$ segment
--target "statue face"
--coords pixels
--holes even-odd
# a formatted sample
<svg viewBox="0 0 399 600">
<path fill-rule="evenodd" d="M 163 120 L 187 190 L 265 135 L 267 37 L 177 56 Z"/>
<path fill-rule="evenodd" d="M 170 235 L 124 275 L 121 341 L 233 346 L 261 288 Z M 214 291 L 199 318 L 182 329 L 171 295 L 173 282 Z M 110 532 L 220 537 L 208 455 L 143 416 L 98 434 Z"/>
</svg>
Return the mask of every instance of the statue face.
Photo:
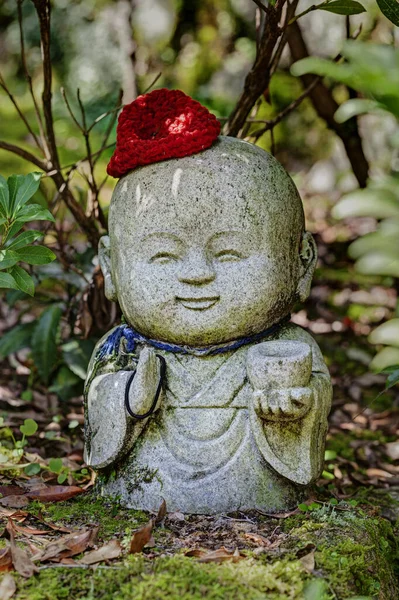
<svg viewBox="0 0 399 600">
<path fill-rule="evenodd" d="M 132 173 L 119 182 L 110 210 L 110 226 L 112 277 L 123 313 L 133 327 L 148 337 L 176 343 L 200 346 L 227 341 L 262 331 L 288 313 L 295 297 L 300 271 L 299 250 L 303 224 L 300 218 L 295 228 L 281 215 L 282 207 L 271 187 L 266 185 L 262 177 L 253 177 L 247 163 L 229 162 L 229 168 L 210 168 L 195 156 L 157 164 Z"/>
</svg>

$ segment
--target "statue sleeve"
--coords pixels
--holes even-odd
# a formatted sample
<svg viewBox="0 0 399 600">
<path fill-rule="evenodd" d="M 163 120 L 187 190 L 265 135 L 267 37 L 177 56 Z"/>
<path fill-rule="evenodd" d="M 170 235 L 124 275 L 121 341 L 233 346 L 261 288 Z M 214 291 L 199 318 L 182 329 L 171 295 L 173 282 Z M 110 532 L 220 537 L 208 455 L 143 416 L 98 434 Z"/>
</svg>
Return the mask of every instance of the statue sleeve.
<svg viewBox="0 0 399 600">
<path fill-rule="evenodd" d="M 146 421 L 135 422 L 127 415 L 124 404 L 125 390 L 127 382 L 137 363 L 137 356 L 121 352 L 104 359 L 98 359 L 98 350 L 102 344 L 104 338 L 97 344 L 89 365 L 84 394 L 85 414 L 85 445 L 84 458 L 86 463 L 96 469 L 104 469 L 128 453 L 145 425 Z"/>
<path fill-rule="evenodd" d="M 327 427 L 327 417 L 330 409 L 332 396 L 332 388 L 329 374 L 318 345 L 309 334 L 297 326 L 290 324 L 282 332 L 278 339 L 288 339 L 306 342 L 312 347 L 312 373 L 309 385 L 313 392 L 313 402 L 311 408 L 302 418 L 290 421 L 270 421 L 262 419 L 255 411 L 251 402 L 249 409 L 252 430 L 257 445 L 261 453 L 269 465 L 275 469 L 279 474 L 298 484 L 307 485 L 317 478 L 321 474 L 324 458 L 324 450 Z"/>
</svg>

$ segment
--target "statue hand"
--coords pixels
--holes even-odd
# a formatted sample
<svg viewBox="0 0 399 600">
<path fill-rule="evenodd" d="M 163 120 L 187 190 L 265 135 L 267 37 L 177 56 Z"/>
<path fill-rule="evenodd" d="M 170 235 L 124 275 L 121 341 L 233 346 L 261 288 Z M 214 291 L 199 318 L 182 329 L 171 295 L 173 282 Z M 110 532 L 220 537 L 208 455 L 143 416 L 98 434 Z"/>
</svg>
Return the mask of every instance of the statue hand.
<svg viewBox="0 0 399 600">
<path fill-rule="evenodd" d="M 160 381 L 161 364 L 153 348 L 145 347 L 140 354 L 135 376 L 130 387 L 129 398 L 129 404 L 132 411 L 138 414 L 145 414 L 150 408 L 154 400 Z M 159 401 L 157 407 L 159 407 Z"/>
<path fill-rule="evenodd" d="M 254 391 L 254 408 L 258 415 L 264 419 L 272 421 L 285 421 L 298 419 L 304 416 L 310 409 L 313 398 L 313 391 L 311 387 L 293 387 L 289 388 L 285 388 Z"/>
</svg>

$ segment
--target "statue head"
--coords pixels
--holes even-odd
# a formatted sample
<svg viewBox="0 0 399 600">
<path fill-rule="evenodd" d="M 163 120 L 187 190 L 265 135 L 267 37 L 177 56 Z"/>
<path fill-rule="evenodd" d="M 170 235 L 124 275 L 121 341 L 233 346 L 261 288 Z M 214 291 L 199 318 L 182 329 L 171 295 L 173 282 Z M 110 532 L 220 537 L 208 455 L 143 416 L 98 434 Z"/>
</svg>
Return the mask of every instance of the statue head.
<svg viewBox="0 0 399 600">
<path fill-rule="evenodd" d="M 211 147 L 198 154 L 151 164 L 132 171 L 120 179 L 113 194 L 109 215 L 109 235 L 101 239 L 99 252 L 100 262 L 105 278 L 106 294 L 109 299 L 118 300 L 127 322 L 145 336 L 173 343 L 200 346 L 221 343 L 261 332 L 284 317 L 299 298 L 302 302 L 307 298 L 316 261 L 316 248 L 312 236 L 304 230 L 304 217 L 301 199 L 290 177 L 274 157 L 256 146 L 234 138 L 220 137 Z"/>
</svg>

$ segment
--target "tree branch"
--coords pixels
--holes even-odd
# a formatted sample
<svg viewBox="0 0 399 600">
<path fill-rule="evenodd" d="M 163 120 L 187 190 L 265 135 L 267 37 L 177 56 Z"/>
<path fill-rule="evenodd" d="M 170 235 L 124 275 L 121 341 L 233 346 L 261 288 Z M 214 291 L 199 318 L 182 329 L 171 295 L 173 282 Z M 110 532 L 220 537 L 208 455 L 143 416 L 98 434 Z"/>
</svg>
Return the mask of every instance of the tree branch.
<svg viewBox="0 0 399 600">
<path fill-rule="evenodd" d="M 369 166 L 363 150 L 362 143 L 358 128 L 357 119 L 354 117 L 342 124 L 335 122 L 334 115 L 339 106 L 333 97 L 330 90 L 326 87 L 321 79 L 314 75 L 310 74 L 305 74 L 300 78 L 304 85 L 307 89 L 316 79 L 315 85 L 309 95 L 315 109 L 319 116 L 324 119 L 328 127 L 336 133 L 341 138 L 349 160 L 360 187 L 365 187 L 368 179 Z M 297 61 L 310 55 L 309 54 L 298 22 L 294 22 L 287 30 L 288 42 L 290 49 L 293 62 Z"/>
<path fill-rule="evenodd" d="M 43 171 L 47 171 L 47 164 L 38 158 L 28 151 L 15 145 L 8 143 L 4 141 L 0 141 L 0 149 L 3 149 L 19 156 L 25 160 L 34 164 Z"/>
</svg>

